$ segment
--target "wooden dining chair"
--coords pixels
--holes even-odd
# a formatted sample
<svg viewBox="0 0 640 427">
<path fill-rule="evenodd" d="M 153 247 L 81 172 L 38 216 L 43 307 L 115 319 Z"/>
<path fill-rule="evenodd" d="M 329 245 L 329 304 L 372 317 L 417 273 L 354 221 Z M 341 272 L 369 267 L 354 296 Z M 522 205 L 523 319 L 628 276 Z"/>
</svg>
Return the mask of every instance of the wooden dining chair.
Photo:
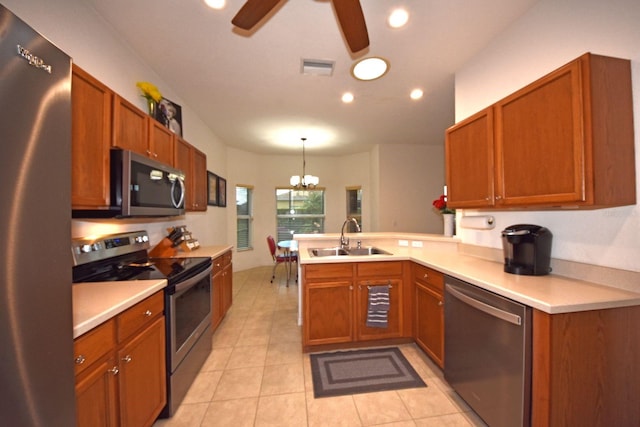
<svg viewBox="0 0 640 427">
<path fill-rule="evenodd" d="M 277 245 L 273 236 L 267 236 L 267 241 L 271 255 L 273 260 L 273 264 L 272 277 L 270 282 L 272 283 L 275 277 L 275 273 L 276 267 L 280 264 L 291 262 L 297 262 L 297 254 L 289 253 L 289 255 L 277 254 Z M 288 287 L 288 280 L 287 285 Z"/>
</svg>

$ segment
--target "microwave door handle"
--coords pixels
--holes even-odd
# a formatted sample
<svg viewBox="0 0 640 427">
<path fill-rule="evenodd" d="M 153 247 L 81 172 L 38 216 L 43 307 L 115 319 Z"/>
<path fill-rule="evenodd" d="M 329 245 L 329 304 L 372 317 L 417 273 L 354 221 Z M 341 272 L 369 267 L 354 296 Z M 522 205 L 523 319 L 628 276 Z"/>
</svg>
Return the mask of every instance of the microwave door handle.
<svg viewBox="0 0 640 427">
<path fill-rule="evenodd" d="M 185 193 L 185 186 L 184 181 L 180 177 L 176 177 L 172 184 L 172 190 L 171 194 L 172 202 L 175 208 L 179 208 L 183 202 L 184 201 Z M 178 182 L 181 188 L 180 195 L 178 202 L 175 201 L 174 195 L 174 191 L 176 183 L 177 182 Z"/>
</svg>

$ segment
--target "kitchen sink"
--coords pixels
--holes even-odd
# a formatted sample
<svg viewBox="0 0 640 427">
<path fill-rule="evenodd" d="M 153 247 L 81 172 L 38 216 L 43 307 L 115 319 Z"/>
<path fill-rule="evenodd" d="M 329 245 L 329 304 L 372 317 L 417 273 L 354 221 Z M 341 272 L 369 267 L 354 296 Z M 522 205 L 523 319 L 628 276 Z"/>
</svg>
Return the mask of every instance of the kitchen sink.
<svg viewBox="0 0 640 427">
<path fill-rule="evenodd" d="M 312 257 L 343 256 L 357 256 L 380 255 L 392 255 L 391 253 L 376 247 L 347 248 L 334 247 L 332 248 L 312 248 L 308 249 L 309 255 Z"/>
<path fill-rule="evenodd" d="M 391 255 L 391 253 L 376 247 L 363 247 L 359 248 L 354 248 L 348 249 L 349 255 L 359 256 L 366 255 L 374 255 L 378 254 L 387 255 Z"/>
<path fill-rule="evenodd" d="M 317 248 L 309 249 L 309 253 L 311 257 L 316 257 L 335 256 L 348 255 L 348 253 L 345 249 L 338 247 L 332 248 Z"/>
</svg>

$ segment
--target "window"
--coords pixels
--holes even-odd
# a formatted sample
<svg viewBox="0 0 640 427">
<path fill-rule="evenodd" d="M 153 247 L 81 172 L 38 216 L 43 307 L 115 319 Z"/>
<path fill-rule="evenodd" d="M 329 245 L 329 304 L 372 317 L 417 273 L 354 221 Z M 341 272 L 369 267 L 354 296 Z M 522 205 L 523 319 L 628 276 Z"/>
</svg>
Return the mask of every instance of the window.
<svg viewBox="0 0 640 427">
<path fill-rule="evenodd" d="M 324 190 L 297 190 L 291 189 L 280 188 L 276 189 L 277 241 L 292 239 L 293 234 L 302 234 L 323 233 L 325 214 Z"/>
<path fill-rule="evenodd" d="M 252 195 L 253 187 L 240 185 L 241 186 L 236 186 L 236 202 L 237 224 L 237 237 L 236 250 L 245 250 L 252 249 Z"/>
<path fill-rule="evenodd" d="M 358 222 L 358 223 L 362 231 L 362 191 L 360 186 L 356 187 L 347 187 L 346 192 L 347 218 L 355 218 Z M 348 225 L 348 232 L 356 232 L 357 230 L 354 224 L 351 221 Z"/>
</svg>

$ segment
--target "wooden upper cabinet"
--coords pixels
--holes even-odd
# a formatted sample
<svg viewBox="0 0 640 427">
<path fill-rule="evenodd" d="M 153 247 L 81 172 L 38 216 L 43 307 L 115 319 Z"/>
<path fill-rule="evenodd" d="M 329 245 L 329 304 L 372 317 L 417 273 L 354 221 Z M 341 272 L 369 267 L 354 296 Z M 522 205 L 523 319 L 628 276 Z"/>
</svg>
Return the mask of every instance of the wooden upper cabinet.
<svg viewBox="0 0 640 427">
<path fill-rule="evenodd" d="M 73 65 L 72 74 L 72 207 L 78 209 L 109 207 L 109 151 L 112 137 L 111 126 L 113 92 L 106 86 L 77 66 Z"/>
<path fill-rule="evenodd" d="M 114 97 L 113 122 L 113 146 L 127 150 L 130 150 L 148 157 L 151 153 L 148 147 L 148 115 L 134 105 L 116 94 Z"/>
<path fill-rule="evenodd" d="M 156 160 L 166 164 L 174 166 L 174 134 L 168 129 L 156 120 L 150 118 L 148 119 L 149 127 L 149 148 L 150 156 Z"/>
<path fill-rule="evenodd" d="M 448 206 L 457 208 L 472 207 L 490 207 L 494 205 L 494 165 L 493 136 L 493 108 L 489 107 L 459 123 L 447 130 L 445 140 L 446 178 L 448 194 Z"/>
<path fill-rule="evenodd" d="M 462 122 L 447 131 L 447 183 L 450 187 L 450 207 L 561 207 L 596 208 L 636 204 L 633 113 L 630 64 L 629 60 L 586 54 L 498 102 L 494 106 L 493 141 L 486 145 L 482 144 L 482 119 Z M 476 158 L 484 158 L 492 144 L 494 155 L 494 196 L 487 190 L 488 200 L 479 200 L 482 175 L 477 172 Z M 462 146 L 464 141 L 475 149 L 470 153 L 462 153 L 455 145 Z"/>
<path fill-rule="evenodd" d="M 193 150 L 193 185 L 192 189 L 194 196 L 192 210 L 197 211 L 205 211 L 207 208 L 207 180 L 206 157 L 204 153 L 195 148 Z"/>
<path fill-rule="evenodd" d="M 205 211 L 207 208 L 207 182 L 206 155 L 181 138 L 175 137 L 174 156 L 175 167 L 185 173 L 185 182 L 186 192 L 185 207 L 187 211 Z"/>
</svg>

